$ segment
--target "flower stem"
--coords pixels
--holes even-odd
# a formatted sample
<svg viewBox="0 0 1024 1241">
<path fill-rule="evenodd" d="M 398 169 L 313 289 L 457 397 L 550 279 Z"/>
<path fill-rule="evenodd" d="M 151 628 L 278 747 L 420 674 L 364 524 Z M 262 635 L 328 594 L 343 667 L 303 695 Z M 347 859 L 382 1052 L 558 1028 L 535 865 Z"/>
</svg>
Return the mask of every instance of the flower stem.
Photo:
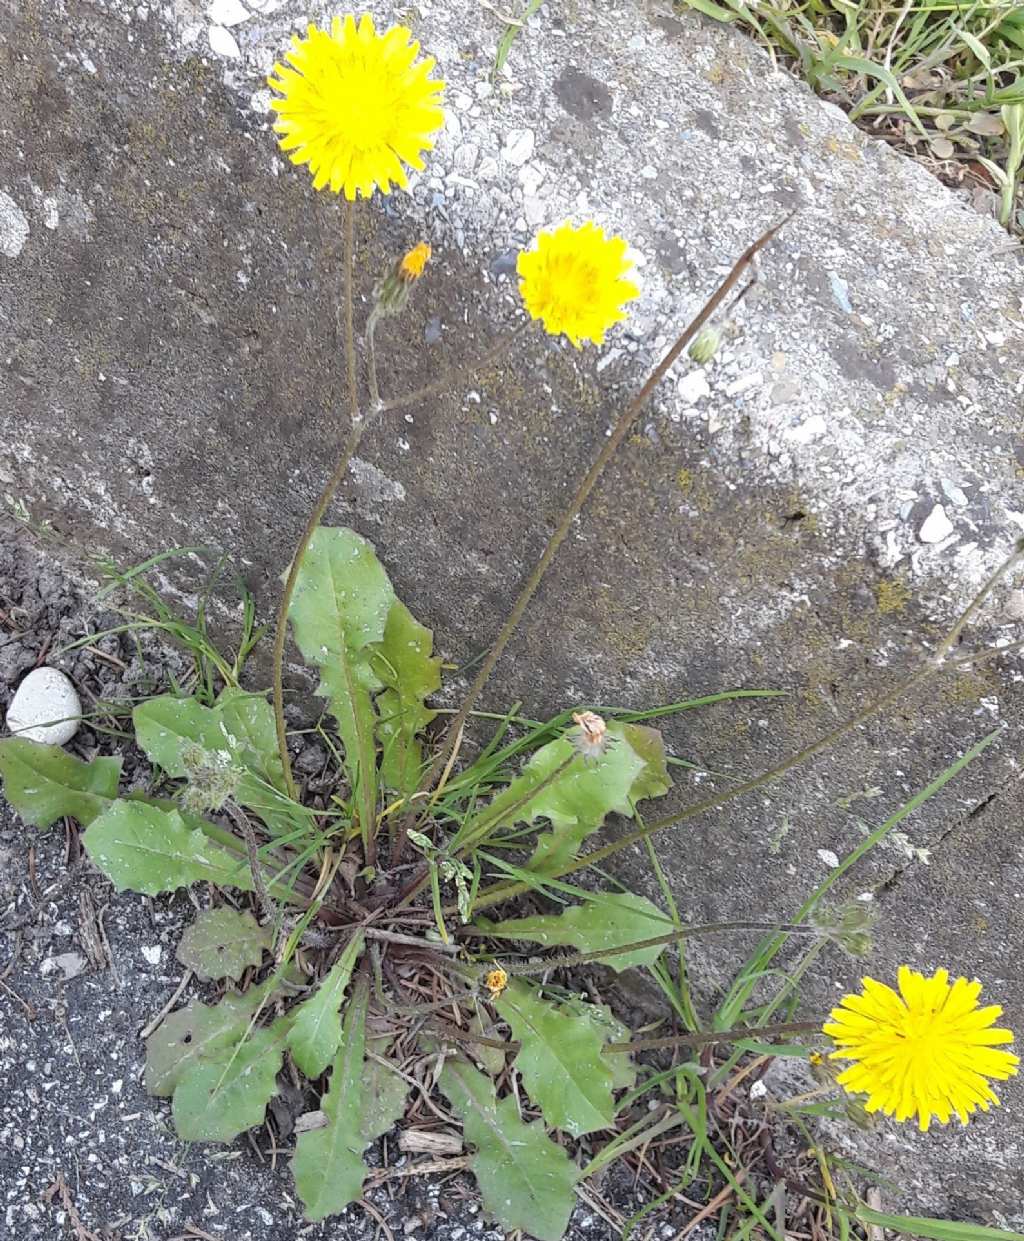
<svg viewBox="0 0 1024 1241">
<path fill-rule="evenodd" d="M 453 368 L 446 372 L 438 379 L 411 392 L 384 402 L 381 407 L 385 411 L 398 410 L 421 402 L 454 387 L 462 380 L 498 361 L 509 352 L 514 344 L 530 326 L 528 319 L 505 335 L 489 350 L 472 362 Z"/>
<path fill-rule="evenodd" d="M 379 317 L 378 308 L 374 307 L 369 316 L 365 331 L 365 343 L 367 355 L 367 371 L 371 410 L 377 410 L 381 405 L 377 369 L 375 339 L 375 332 Z"/>
<path fill-rule="evenodd" d="M 549 566 L 605 468 L 630 430 L 652 393 L 687 345 L 733 289 L 760 250 L 770 242 L 790 217 L 766 232 L 746 249 L 726 277 L 654 370 L 638 393 L 622 412 L 614 428 L 577 490 L 514 605 L 510 614 L 470 687 L 461 708 L 450 722 L 440 747 L 420 787 L 420 792 L 429 791 L 444 767 L 456 736 L 462 728 L 541 582 Z M 409 829 L 411 815 L 407 815 L 402 828 Z"/>
<path fill-rule="evenodd" d="M 354 202 L 346 201 L 344 222 L 343 290 L 344 306 L 344 338 L 351 422 L 351 427 L 335 469 L 325 484 L 305 526 L 291 563 L 278 608 L 273 653 L 273 686 L 275 725 L 279 752 L 289 795 L 296 799 L 296 788 L 288 751 L 283 699 L 283 667 L 288 614 L 302 561 L 310 542 L 347 470 L 368 423 L 359 412 L 354 329 L 353 265 L 354 247 Z"/>
</svg>

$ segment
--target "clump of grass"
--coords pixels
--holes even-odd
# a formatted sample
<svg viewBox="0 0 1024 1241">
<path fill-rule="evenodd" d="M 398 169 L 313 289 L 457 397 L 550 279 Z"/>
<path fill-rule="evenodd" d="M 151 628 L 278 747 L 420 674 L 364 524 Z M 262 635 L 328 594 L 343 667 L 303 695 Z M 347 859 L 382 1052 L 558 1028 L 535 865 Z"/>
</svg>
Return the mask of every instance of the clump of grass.
<svg viewBox="0 0 1024 1241">
<path fill-rule="evenodd" d="M 1015 233 L 1024 230 L 1024 208 L 1020 193 L 1020 172 L 1024 149 L 1024 5 L 963 0 L 934 3 L 886 3 L 881 0 L 767 0 L 754 6 L 739 0 L 675 0 L 679 10 L 692 9 L 723 23 L 737 22 L 824 97 L 844 108 L 863 128 L 913 155 L 947 183 L 973 190 L 976 203 L 988 202 L 1003 225 Z"/>
</svg>

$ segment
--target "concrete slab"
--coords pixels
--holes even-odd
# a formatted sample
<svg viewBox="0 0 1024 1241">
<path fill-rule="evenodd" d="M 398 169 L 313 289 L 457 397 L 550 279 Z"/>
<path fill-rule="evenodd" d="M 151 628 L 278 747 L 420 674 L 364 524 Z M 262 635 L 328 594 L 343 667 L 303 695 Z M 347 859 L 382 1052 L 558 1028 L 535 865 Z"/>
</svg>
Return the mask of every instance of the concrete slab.
<svg viewBox="0 0 1024 1241">
<path fill-rule="evenodd" d="M 669 384 L 607 475 L 490 689 L 491 707 L 521 699 L 536 713 L 588 698 L 644 706 L 736 685 L 785 688 L 785 701 L 688 715 L 667 730 L 676 751 L 732 778 L 770 766 L 892 683 L 947 623 L 1021 531 L 1021 271 L 1017 246 L 920 169 L 852 128 L 735 33 L 634 0 L 545 8 L 514 46 L 506 73 L 490 81 L 500 23 L 488 7 L 459 0 L 420 8 L 413 25 L 449 80 L 449 128 L 414 192 L 361 213 L 364 291 L 392 255 L 425 236 L 437 256 L 408 320 L 388 337 L 387 391 L 402 391 L 477 353 L 517 314 L 511 258 L 540 225 L 589 215 L 631 239 L 645 290 L 637 311 L 602 351 L 580 353 L 535 336 L 517 361 L 371 435 L 332 516 L 375 539 L 401 593 L 457 664 L 486 648 L 560 509 L 626 396 L 746 243 L 790 208 L 800 212 L 763 264 L 763 279 L 727 324 L 725 346 L 700 383 Z M 340 212 L 274 151 L 262 78 L 292 29 L 329 6 L 266 0 L 230 32 L 239 56 L 211 52 L 209 24 L 192 0 L 145 5 L 116 0 L 65 10 L 44 0 L 0 0 L 0 480 L 14 501 L 84 544 L 138 559 L 170 546 L 210 543 L 229 549 L 266 605 L 343 432 L 336 313 Z M 987 730 L 1004 722 L 1003 740 L 854 878 L 852 891 L 877 887 L 884 923 L 873 971 L 886 976 L 898 961 L 977 974 L 1024 1029 L 1019 821 L 1020 669 L 1009 658 L 1001 667 L 938 682 L 769 794 L 687 828 L 659 843 L 686 912 L 701 917 L 790 912 L 838 856 Z M 1021 1086 L 1007 1086 L 1005 1109 L 963 1132 L 886 1132 L 870 1150 L 907 1188 L 905 1206 L 1021 1226 Z M 1024 598 L 1016 582 L 982 616 L 986 638 L 1018 638 Z M 725 984 L 742 944 L 696 950 L 704 995 Z M 819 970 L 810 997 L 824 1001 L 855 981 L 858 968 L 835 957 Z M 623 862 L 623 875 L 645 882 L 640 855 Z M 406 11 L 383 2 L 374 11 L 382 23 Z M 881 789 L 845 809 L 842 798 Z"/>
</svg>

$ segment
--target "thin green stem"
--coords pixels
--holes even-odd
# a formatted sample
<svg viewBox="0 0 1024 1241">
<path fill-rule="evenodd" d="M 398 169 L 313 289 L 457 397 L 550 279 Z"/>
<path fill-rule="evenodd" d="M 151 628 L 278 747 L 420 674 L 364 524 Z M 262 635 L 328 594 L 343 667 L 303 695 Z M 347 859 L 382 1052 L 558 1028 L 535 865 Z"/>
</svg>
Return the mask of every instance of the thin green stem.
<svg viewBox="0 0 1024 1241">
<path fill-rule="evenodd" d="M 574 967 L 644 950 L 650 947 L 671 945 L 699 935 L 731 932 L 739 930 L 763 930 L 822 936 L 821 930 L 811 925 L 737 920 L 684 926 L 667 934 L 586 953 L 547 958 L 532 965 L 524 965 L 517 961 L 496 960 L 508 973 L 517 977 L 540 975 L 552 969 Z M 459 937 L 506 938 L 492 928 L 479 929 L 464 927 L 459 930 Z M 515 934 L 508 934 L 507 938 L 516 938 Z"/>
<path fill-rule="evenodd" d="M 354 325 L 354 230 L 355 208 L 354 202 L 346 201 L 344 220 L 344 255 L 343 260 L 344 282 L 343 296 L 344 302 L 344 339 L 349 397 L 350 416 L 353 422 L 358 421 L 359 404 Z"/>
<path fill-rule="evenodd" d="M 288 750 L 283 698 L 283 670 L 288 614 L 302 562 L 308 546 L 349 466 L 368 423 L 362 419 L 358 406 L 353 302 L 354 204 L 348 201 L 345 208 L 344 273 L 344 345 L 347 364 L 351 427 L 335 469 L 324 486 L 304 528 L 291 563 L 277 612 L 273 657 L 273 689 L 275 724 L 277 743 L 289 795 L 295 801 L 297 793 Z"/>
<path fill-rule="evenodd" d="M 1014 551 L 998 566 L 984 583 L 958 618 L 954 625 L 937 646 L 932 659 L 936 665 L 941 664 L 957 642 L 964 629 L 973 618 L 996 585 L 1016 567 L 1024 558 L 1024 538 L 1016 542 Z"/>
<path fill-rule="evenodd" d="M 507 354 L 515 343 L 530 326 L 530 321 L 526 320 L 500 339 L 495 345 L 476 360 L 445 372 L 440 378 L 411 392 L 384 402 L 383 411 L 397 410 L 422 402 L 455 386 L 462 380 L 498 361 Z"/>
<path fill-rule="evenodd" d="M 375 337 L 376 327 L 380 317 L 376 305 L 368 318 L 365 333 L 365 341 L 367 356 L 367 371 L 371 410 L 375 410 L 381 406 L 378 378 L 376 356 Z"/>
<path fill-rule="evenodd" d="M 681 1046 L 700 1047 L 722 1042 L 739 1042 L 751 1039 L 759 1041 L 765 1037 L 773 1037 L 798 1033 L 821 1033 L 821 1022 L 789 1022 L 763 1026 L 740 1027 L 721 1032 L 705 1032 L 606 1044 L 604 1050 L 608 1052 L 633 1052 L 647 1050 L 666 1049 Z"/>
<path fill-rule="evenodd" d="M 746 249 L 726 277 L 654 370 L 635 397 L 624 409 L 610 435 L 579 486 L 518 597 L 506 621 L 476 675 L 458 712 L 450 722 L 440 747 L 420 787 L 420 793 L 430 790 L 443 770 L 455 741 L 556 554 L 604 470 L 628 433 L 653 392 L 687 345 L 734 288 L 759 251 L 769 243 L 788 220 L 788 216 L 782 222 L 766 232 Z M 411 818 L 409 813 L 404 821 L 407 827 Z"/>
</svg>

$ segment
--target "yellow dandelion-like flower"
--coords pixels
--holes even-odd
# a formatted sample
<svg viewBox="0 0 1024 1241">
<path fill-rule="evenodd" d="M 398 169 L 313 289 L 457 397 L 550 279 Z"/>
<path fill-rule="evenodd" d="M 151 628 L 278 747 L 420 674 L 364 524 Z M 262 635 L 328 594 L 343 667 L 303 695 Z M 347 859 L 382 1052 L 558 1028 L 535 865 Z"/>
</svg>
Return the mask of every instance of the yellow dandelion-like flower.
<svg viewBox="0 0 1024 1241">
<path fill-rule="evenodd" d="M 485 976 L 484 980 L 484 984 L 486 988 L 490 993 L 492 999 L 498 999 L 508 985 L 508 976 L 505 970 L 500 967 L 496 967 Z"/>
<path fill-rule="evenodd" d="M 1004 1080 L 1016 1074 L 1019 1058 L 996 1047 L 1013 1041 L 1013 1032 L 991 1025 L 1003 1012 L 999 1005 L 977 1006 L 982 984 L 961 978 L 950 984 L 947 970 L 939 969 L 930 979 L 904 965 L 898 971 L 899 992 L 871 978 L 862 979 L 863 992 L 845 996 L 822 1029 L 837 1047 L 829 1058 L 856 1062 L 839 1074 L 837 1081 L 849 1092 L 867 1095 L 866 1111 L 882 1111 L 902 1122 L 916 1114 L 921 1131 L 927 1130 L 933 1117 L 946 1124 L 954 1112 L 964 1125 L 977 1107 L 986 1110 L 998 1100 L 987 1079 Z"/>
<path fill-rule="evenodd" d="M 421 277 L 432 252 L 431 246 L 425 242 L 420 242 L 413 249 L 406 253 L 400 262 L 398 273 L 400 278 L 406 281 L 414 281 Z"/>
<path fill-rule="evenodd" d="M 600 345 L 608 329 L 625 318 L 624 304 L 640 295 L 637 285 L 626 277 L 633 265 L 626 257 L 627 243 L 619 237 L 606 237 L 604 231 L 591 221 L 577 228 L 567 223 L 555 230 L 540 232 L 535 248 L 519 254 L 517 266 L 520 277 L 520 290 L 526 309 L 532 318 L 541 320 L 546 331 L 551 335 L 565 334 L 578 349 L 584 339 Z"/>
<path fill-rule="evenodd" d="M 306 38 L 293 37 L 286 65 L 277 63 L 267 83 L 280 95 L 272 104 L 279 118 L 274 125 L 281 146 L 294 164 L 308 164 L 317 190 L 327 187 L 353 201 L 357 194 L 367 197 L 377 188 L 388 194 L 392 183 L 403 189 L 409 184 L 404 164 L 420 171 L 424 166 L 420 153 L 433 147 L 432 135 L 444 124 L 440 101 L 444 83 L 428 77 L 436 62 L 430 57 L 417 61 L 420 48 L 407 27 L 396 27 L 377 35 L 372 18 L 365 13 L 357 23 L 352 15 L 334 18 L 329 32 L 310 24 Z"/>
</svg>

